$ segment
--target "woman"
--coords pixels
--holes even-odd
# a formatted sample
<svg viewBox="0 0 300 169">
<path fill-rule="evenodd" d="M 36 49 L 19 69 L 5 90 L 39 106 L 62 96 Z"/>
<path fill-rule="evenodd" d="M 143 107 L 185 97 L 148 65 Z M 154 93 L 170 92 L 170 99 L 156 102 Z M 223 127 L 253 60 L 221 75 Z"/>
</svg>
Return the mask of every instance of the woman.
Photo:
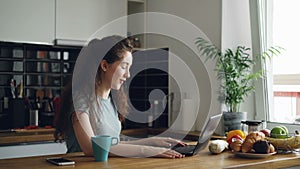
<svg viewBox="0 0 300 169">
<path fill-rule="evenodd" d="M 73 74 L 72 87 L 70 83 L 64 92 L 62 99 L 60 112 L 56 120 L 56 129 L 55 136 L 56 140 L 60 140 L 65 139 L 67 144 L 68 152 L 72 152 L 83 151 L 85 155 L 89 156 L 93 155 L 91 143 L 91 137 L 95 135 L 108 135 L 119 138 L 121 130 L 121 123 L 124 119 L 128 110 L 127 97 L 124 91 L 123 83 L 131 76 L 129 70 L 132 64 L 132 46 L 129 40 L 119 36 L 110 36 L 100 40 L 94 39 L 82 51 L 77 59 Z M 132 141 L 122 141 L 117 145 L 111 147 L 110 152 L 110 156 L 136 157 L 150 157 L 148 156 L 171 158 L 182 158 L 184 156 L 177 152 L 169 149 L 172 145 L 182 144 L 180 145 L 186 145 L 182 142 L 171 138 L 155 137 Z"/>
</svg>

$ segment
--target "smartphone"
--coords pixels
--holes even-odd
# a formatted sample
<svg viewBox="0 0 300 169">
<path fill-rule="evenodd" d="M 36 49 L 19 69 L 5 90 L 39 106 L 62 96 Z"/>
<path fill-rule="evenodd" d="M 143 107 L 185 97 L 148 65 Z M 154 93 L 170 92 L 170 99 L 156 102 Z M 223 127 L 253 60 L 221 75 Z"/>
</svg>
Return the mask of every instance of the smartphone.
<svg viewBox="0 0 300 169">
<path fill-rule="evenodd" d="M 68 165 L 74 165 L 75 163 L 75 162 L 65 158 L 59 157 L 55 157 L 53 158 L 47 158 L 46 160 L 51 163 L 59 166 Z"/>
</svg>

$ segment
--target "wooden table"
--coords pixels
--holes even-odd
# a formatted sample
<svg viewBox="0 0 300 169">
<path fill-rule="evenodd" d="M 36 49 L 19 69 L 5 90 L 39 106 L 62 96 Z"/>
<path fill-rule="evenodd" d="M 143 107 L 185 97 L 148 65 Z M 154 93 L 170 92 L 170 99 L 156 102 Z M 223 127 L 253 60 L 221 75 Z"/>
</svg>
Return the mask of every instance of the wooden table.
<svg viewBox="0 0 300 169">
<path fill-rule="evenodd" d="M 10 169 L 14 168 L 19 169 L 46 169 L 57 168 L 64 169 L 68 168 L 97 169 L 103 168 L 114 169 L 135 169 L 133 168 L 145 169 L 149 168 L 150 169 L 163 168 L 180 169 L 184 168 L 189 169 L 197 168 L 198 169 L 218 169 L 222 168 L 231 169 L 244 168 L 251 169 L 272 168 L 270 169 L 287 167 L 296 166 L 300 166 L 300 153 L 286 154 L 278 154 L 262 159 L 249 159 L 237 157 L 229 151 L 227 151 L 217 155 L 213 155 L 209 153 L 208 149 L 206 148 L 197 155 L 192 157 L 188 157 L 180 159 L 149 158 L 130 158 L 110 157 L 107 162 L 95 162 L 93 157 L 86 157 L 81 153 L 75 153 L 59 155 L 32 157 L 12 159 L 8 159 L 0 160 L 0 169 Z M 45 161 L 45 158 L 54 156 L 65 157 L 75 161 L 77 163 L 73 166 L 56 166 Z"/>
</svg>

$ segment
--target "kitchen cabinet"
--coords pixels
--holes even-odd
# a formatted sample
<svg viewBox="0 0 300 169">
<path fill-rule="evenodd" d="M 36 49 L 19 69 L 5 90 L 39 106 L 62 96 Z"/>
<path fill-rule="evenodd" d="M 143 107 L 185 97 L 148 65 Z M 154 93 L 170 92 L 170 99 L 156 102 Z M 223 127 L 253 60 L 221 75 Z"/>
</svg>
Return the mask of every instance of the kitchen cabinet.
<svg viewBox="0 0 300 169">
<path fill-rule="evenodd" d="M 26 115 L 30 114 L 24 110 L 24 95 L 31 100 L 35 100 L 39 97 L 40 106 L 39 111 L 40 126 L 52 125 L 54 112 L 49 107 L 49 99 L 59 98 L 63 88 L 72 76 L 73 69 L 78 55 L 82 47 L 70 46 L 64 46 L 42 45 L 26 43 L 4 42 L 0 42 L 0 129 L 15 128 L 27 126 L 28 121 Z M 18 86 L 22 86 L 23 91 Z M 11 117 L 13 117 L 19 118 L 17 119 Z M 16 113 L 19 115 L 14 115 Z"/>
<path fill-rule="evenodd" d="M 0 21 L 1 25 L 0 30 L 0 40 L 3 41 L 26 42 L 31 42 L 49 44 L 53 44 L 55 39 L 62 39 L 86 41 L 99 29 L 106 24 L 120 17 L 127 15 L 127 1 L 121 0 L 84 0 L 86 1 L 78 0 L 28 0 L 24 1 L 14 0 L 0 0 Z M 125 25 L 123 35 L 126 35 L 127 31 L 127 25 Z"/>
<path fill-rule="evenodd" d="M 55 29 L 55 0 L 28 0 L 24 1 L 16 0 L 1 0 L 0 5 L 0 25 L 1 23 L 0 32 L 0 40 L 5 41 L 31 42 L 48 43 L 46 44 L 52 43 L 55 37 L 54 35 Z"/>
<path fill-rule="evenodd" d="M 58 39 L 68 39 L 81 40 L 85 41 L 89 39 L 96 31 L 106 24 L 120 17 L 126 16 L 127 12 L 127 1 L 121 0 L 84 0 L 86 1 L 78 0 L 56 0 L 56 24 L 55 31 L 56 29 L 55 38 Z M 125 28 L 123 35 L 126 35 L 127 32 Z"/>
</svg>

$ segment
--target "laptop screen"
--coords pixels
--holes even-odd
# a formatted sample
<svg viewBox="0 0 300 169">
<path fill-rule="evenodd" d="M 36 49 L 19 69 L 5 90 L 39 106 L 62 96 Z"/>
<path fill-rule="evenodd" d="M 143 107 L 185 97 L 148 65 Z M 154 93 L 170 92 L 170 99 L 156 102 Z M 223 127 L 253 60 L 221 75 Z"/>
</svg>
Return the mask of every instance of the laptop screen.
<svg viewBox="0 0 300 169">
<path fill-rule="evenodd" d="M 201 132 L 201 134 L 198 140 L 198 142 L 194 151 L 194 154 L 198 152 L 204 148 L 205 148 L 214 132 L 219 124 L 220 120 L 222 116 L 222 114 L 220 114 L 210 117 L 208 121 L 204 126 Z"/>
</svg>

